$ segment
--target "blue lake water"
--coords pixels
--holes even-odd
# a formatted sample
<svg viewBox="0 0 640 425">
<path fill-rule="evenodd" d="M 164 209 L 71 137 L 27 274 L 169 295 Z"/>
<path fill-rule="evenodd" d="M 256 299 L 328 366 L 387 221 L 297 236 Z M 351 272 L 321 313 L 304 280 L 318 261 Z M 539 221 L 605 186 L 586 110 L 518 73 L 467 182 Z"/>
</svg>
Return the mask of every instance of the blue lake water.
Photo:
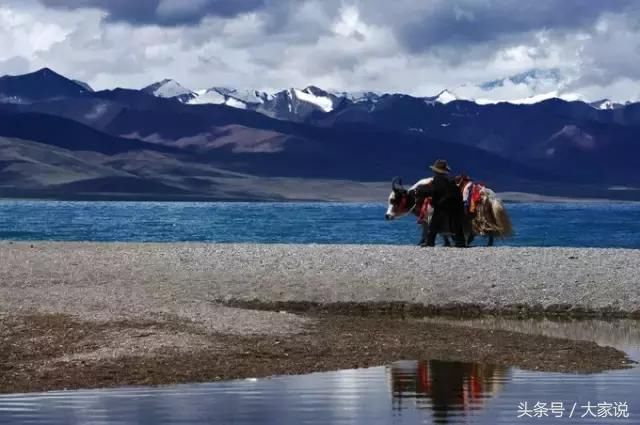
<svg viewBox="0 0 640 425">
<path fill-rule="evenodd" d="M 417 242 L 419 229 L 413 216 L 386 223 L 383 218 L 386 208 L 385 203 L 239 203 L 231 202 L 209 203 L 133 202 L 77 202 L 0 200 L 0 239 L 19 240 L 116 241 L 147 241 L 161 242 L 186 241 L 286 243 L 413 244 Z M 524 246 L 559 246 L 640 248 L 640 203 L 568 203 L 546 204 L 506 204 L 517 234 L 512 239 L 497 242 L 501 245 Z M 481 239 L 476 244 L 485 244 Z"/>
</svg>

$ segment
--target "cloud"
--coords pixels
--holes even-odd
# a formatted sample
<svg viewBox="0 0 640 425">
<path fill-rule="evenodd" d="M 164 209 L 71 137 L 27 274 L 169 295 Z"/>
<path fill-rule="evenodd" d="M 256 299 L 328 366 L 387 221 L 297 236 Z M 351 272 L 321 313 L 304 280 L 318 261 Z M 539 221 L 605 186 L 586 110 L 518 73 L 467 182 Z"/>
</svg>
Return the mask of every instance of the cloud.
<svg viewBox="0 0 640 425">
<path fill-rule="evenodd" d="M 518 0 L 496 0 L 488 1 L 466 0 L 436 0 L 429 2 L 417 2 L 419 6 L 405 5 L 409 0 L 400 0 L 408 13 L 396 12 L 393 16 L 393 26 L 401 42 L 412 51 L 423 51 L 453 46 L 459 49 L 486 43 L 519 43 L 539 31 L 572 31 L 584 29 L 594 25 L 603 13 L 622 13 L 635 3 L 630 0 L 620 0 L 612 2 L 596 2 L 588 0 L 540 0 L 525 2 Z M 372 10 L 373 16 L 380 20 L 389 19 L 384 6 Z"/>
<path fill-rule="evenodd" d="M 131 24 L 152 24 L 172 26 L 187 24 L 198 24 L 204 18 L 208 16 L 231 17 L 257 9 L 264 6 L 264 0 L 39 0 L 46 6 L 70 10 L 92 8 L 105 11 L 110 20 L 127 22 Z"/>
<path fill-rule="evenodd" d="M 174 78 L 190 89 L 226 86 L 272 90 L 313 85 L 329 89 L 401 92 L 417 95 L 433 95 L 446 87 L 465 96 L 492 99 L 518 99 L 550 92 L 583 94 L 587 97 L 604 97 L 608 89 L 616 100 L 640 99 L 638 64 L 640 60 L 640 6 L 629 0 L 603 2 L 576 0 L 523 2 L 518 0 L 427 0 L 194 0 L 4 0 L 0 6 L 0 74 L 33 70 L 45 65 L 71 77 L 87 81 L 99 90 L 119 86 L 140 88 L 163 78 Z"/>
<path fill-rule="evenodd" d="M 21 56 L 13 56 L 5 60 L 0 60 L 0 69 L 4 70 L 4 73 L 10 75 L 18 75 L 26 73 L 29 71 L 29 60 Z"/>
</svg>

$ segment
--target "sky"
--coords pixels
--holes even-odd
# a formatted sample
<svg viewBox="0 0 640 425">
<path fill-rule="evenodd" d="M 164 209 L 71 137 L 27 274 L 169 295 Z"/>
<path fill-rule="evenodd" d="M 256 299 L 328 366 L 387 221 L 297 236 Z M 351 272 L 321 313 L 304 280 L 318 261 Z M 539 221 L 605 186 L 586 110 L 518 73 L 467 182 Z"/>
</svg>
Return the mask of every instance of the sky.
<svg viewBox="0 0 640 425">
<path fill-rule="evenodd" d="M 117 87 L 138 88 L 169 77 L 194 90 L 218 86 L 274 91 L 286 88 L 313 85 L 331 90 L 393 92 L 429 97 L 447 88 L 460 97 L 482 100 L 515 100 L 552 93 L 559 96 L 589 100 L 640 101 L 640 2 L 627 0 L 227 0 L 0 0 L 0 74 L 16 75 L 48 67 L 68 77 L 85 81 L 97 90 Z"/>
</svg>

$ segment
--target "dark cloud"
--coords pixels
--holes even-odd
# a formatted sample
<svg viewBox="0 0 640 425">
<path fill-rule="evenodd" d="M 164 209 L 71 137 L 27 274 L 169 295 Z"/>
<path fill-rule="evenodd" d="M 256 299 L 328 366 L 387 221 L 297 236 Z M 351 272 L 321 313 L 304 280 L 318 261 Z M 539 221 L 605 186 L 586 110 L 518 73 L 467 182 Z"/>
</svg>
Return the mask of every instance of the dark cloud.
<svg viewBox="0 0 640 425">
<path fill-rule="evenodd" d="M 205 16 L 233 17 L 239 14 L 259 9 L 265 7 L 265 0 L 38 0 L 46 6 L 66 9 L 97 8 L 106 11 L 110 20 L 127 22 L 133 24 L 154 24 L 170 26 L 181 25 L 198 24 Z"/>
<path fill-rule="evenodd" d="M 396 34 L 405 47 L 414 52 L 431 50 L 447 46 L 462 49 L 469 46 L 491 42 L 513 42 L 529 36 L 531 32 L 543 30 L 558 31 L 589 29 L 606 12 L 620 13 L 635 3 L 629 0 L 619 0 L 606 2 L 586 0 L 540 0 L 532 1 L 510 0 L 477 1 L 465 0 L 439 2 L 435 7 L 428 8 L 408 19 L 404 24 L 395 27 Z"/>
</svg>

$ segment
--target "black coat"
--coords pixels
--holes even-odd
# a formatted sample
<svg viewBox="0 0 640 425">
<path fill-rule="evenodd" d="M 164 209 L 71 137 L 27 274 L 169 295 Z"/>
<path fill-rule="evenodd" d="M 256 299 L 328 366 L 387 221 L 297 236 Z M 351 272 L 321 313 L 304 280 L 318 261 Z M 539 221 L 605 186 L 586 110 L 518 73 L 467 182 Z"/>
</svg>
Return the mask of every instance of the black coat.
<svg viewBox="0 0 640 425">
<path fill-rule="evenodd" d="M 419 187 L 415 196 L 420 199 L 427 197 L 431 197 L 434 211 L 430 227 L 430 231 L 437 233 L 448 232 L 455 233 L 464 223 L 464 205 L 461 191 L 453 180 L 444 175 L 436 174 L 431 184 Z"/>
</svg>

